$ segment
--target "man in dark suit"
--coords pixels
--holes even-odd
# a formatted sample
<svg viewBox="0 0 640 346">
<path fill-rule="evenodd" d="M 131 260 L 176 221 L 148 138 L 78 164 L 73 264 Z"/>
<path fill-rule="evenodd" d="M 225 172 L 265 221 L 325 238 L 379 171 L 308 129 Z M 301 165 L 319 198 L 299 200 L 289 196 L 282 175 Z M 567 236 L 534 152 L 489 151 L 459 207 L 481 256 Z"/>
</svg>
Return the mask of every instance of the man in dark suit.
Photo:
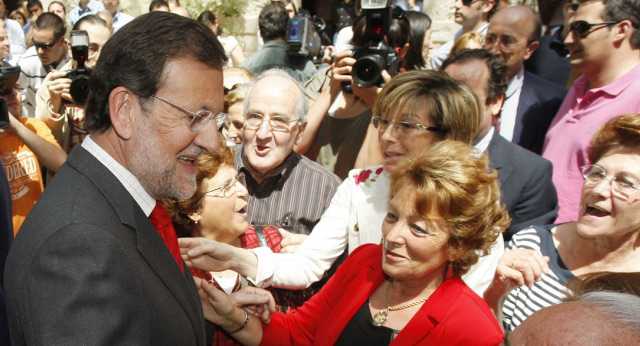
<svg viewBox="0 0 640 346">
<path fill-rule="evenodd" d="M 504 234 L 505 241 L 509 240 L 514 233 L 531 225 L 552 223 L 557 215 L 557 198 L 555 188 L 551 181 L 552 167 L 550 162 L 535 154 L 505 139 L 494 130 L 494 124 L 500 113 L 504 96 L 504 92 L 507 88 L 506 75 L 507 68 L 503 61 L 488 51 L 481 49 L 467 50 L 457 52 L 443 63 L 443 70 L 454 78 L 468 83 L 478 96 L 483 106 L 483 120 L 474 142 L 475 147 L 480 151 L 488 153 L 491 167 L 497 170 L 502 192 L 502 199 L 512 219 L 511 225 Z"/>
<path fill-rule="evenodd" d="M 27 218 L 13 244 L 7 260 L 5 279 L 10 333 L 12 344 L 206 345 L 203 312 L 194 280 L 180 257 L 176 236 L 167 213 L 157 201 L 164 198 L 187 198 L 195 192 L 196 160 L 203 150 L 214 151 L 218 149 L 218 127 L 225 118 L 219 114 L 223 107 L 222 67 L 226 61 L 223 48 L 207 27 L 193 20 L 162 12 L 154 12 L 142 16 L 125 26 L 105 44 L 91 79 L 86 110 L 86 124 L 91 133 L 70 155 Z M 150 216 L 170 221 L 163 226 L 151 224 Z"/>
<path fill-rule="evenodd" d="M 13 238 L 12 213 L 12 205 L 11 192 L 2 162 L 0 161 L 0 344 L 9 344 L 9 332 L 6 311 L 3 276 L 6 258 Z"/>
<path fill-rule="evenodd" d="M 484 40 L 484 48 L 489 50 L 504 61 L 507 66 L 507 75 L 509 83 L 505 95 L 502 112 L 498 128 L 501 135 L 508 140 L 534 152 L 540 155 L 546 133 L 567 92 L 566 89 L 524 70 L 524 62 L 529 59 L 539 45 L 541 33 L 541 23 L 536 13 L 527 6 L 511 6 L 498 11 L 490 21 L 488 30 Z"/>
</svg>

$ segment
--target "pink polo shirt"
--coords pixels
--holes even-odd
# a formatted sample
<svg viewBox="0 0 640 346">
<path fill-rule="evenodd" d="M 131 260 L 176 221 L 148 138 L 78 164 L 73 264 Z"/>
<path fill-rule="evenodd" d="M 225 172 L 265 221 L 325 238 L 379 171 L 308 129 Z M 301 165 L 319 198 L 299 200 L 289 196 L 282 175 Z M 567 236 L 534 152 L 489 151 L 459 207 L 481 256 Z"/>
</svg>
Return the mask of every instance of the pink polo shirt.
<svg viewBox="0 0 640 346">
<path fill-rule="evenodd" d="M 553 163 L 553 182 L 557 191 L 560 210 L 555 223 L 561 223 L 578 220 L 578 216 L 582 185 L 584 180 L 579 167 L 590 163 L 587 152 L 592 137 L 599 128 L 612 118 L 623 114 L 640 113 L 640 64 L 614 82 L 603 87 L 586 90 L 588 82 L 585 76 L 578 78 L 573 84 L 552 123 L 546 135 L 542 156 Z"/>
</svg>

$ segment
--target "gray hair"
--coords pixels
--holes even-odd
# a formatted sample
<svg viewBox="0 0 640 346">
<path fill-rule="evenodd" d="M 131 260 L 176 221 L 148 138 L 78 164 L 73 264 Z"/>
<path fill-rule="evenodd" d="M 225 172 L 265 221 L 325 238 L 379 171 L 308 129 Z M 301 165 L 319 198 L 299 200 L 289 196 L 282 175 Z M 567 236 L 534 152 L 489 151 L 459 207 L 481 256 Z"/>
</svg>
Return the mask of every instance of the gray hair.
<svg viewBox="0 0 640 346">
<path fill-rule="evenodd" d="M 576 297 L 572 300 L 590 306 L 605 314 L 609 315 L 612 321 L 617 324 L 626 326 L 635 332 L 640 332 L 640 301 L 640 297 L 630 294 L 611 291 L 592 291 Z"/>
<path fill-rule="evenodd" d="M 249 99 L 255 85 L 261 80 L 270 77 L 277 76 L 295 85 L 301 93 L 295 105 L 295 115 L 299 124 L 306 122 L 306 118 L 309 107 L 309 101 L 305 94 L 303 87 L 300 83 L 283 69 L 274 68 L 265 71 L 259 74 L 249 85 L 247 93 L 243 103 L 243 110 L 245 114 L 247 112 Z"/>
</svg>

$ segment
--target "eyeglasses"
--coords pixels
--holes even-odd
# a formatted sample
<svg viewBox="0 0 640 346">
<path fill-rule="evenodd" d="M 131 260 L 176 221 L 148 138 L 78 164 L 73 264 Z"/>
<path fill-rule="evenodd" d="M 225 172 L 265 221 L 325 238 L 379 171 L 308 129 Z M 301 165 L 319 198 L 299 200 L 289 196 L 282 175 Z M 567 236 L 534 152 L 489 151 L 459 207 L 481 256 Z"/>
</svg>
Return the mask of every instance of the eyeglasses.
<svg viewBox="0 0 640 346">
<path fill-rule="evenodd" d="M 213 112 L 206 110 L 200 110 L 194 113 L 179 106 L 169 101 L 155 95 L 151 95 L 155 98 L 160 100 L 185 113 L 190 117 L 190 130 L 193 132 L 198 132 L 202 130 L 213 116 Z M 227 114 L 225 113 L 219 113 L 214 117 L 218 131 L 222 127 L 225 121 Z"/>
<path fill-rule="evenodd" d="M 618 23 L 621 21 L 609 21 L 597 23 L 590 23 L 586 21 L 582 20 L 578 20 L 569 24 L 569 32 L 574 32 L 577 37 L 582 38 L 586 38 L 590 33 L 591 28 L 595 26 L 608 25 L 613 25 Z"/>
<path fill-rule="evenodd" d="M 608 176 L 606 170 L 602 167 L 598 165 L 586 165 L 581 167 L 583 177 L 585 178 L 585 184 L 596 185 L 605 180 L 610 182 L 612 189 L 625 199 L 628 199 L 632 193 L 640 189 L 640 185 L 638 183 L 636 178 L 625 173 L 621 173 L 616 176 Z"/>
<path fill-rule="evenodd" d="M 410 135 L 414 134 L 419 130 L 424 130 L 432 132 L 438 132 L 442 130 L 437 127 L 432 127 L 420 124 L 409 122 L 402 122 L 392 121 L 388 119 L 383 118 L 380 116 L 374 116 L 372 119 L 373 126 L 380 131 L 383 132 L 392 124 L 399 135 Z"/>
<path fill-rule="evenodd" d="M 488 34 L 483 38 L 482 43 L 484 48 L 489 50 L 498 42 L 500 42 L 501 47 L 503 51 L 510 51 L 514 50 L 518 47 L 519 43 L 515 37 L 511 36 L 504 35 L 500 37 L 494 34 Z"/>
<path fill-rule="evenodd" d="M 228 181 L 222 186 L 209 191 L 205 192 L 204 196 L 217 197 L 223 197 L 228 198 L 234 195 L 237 191 L 237 186 L 239 182 L 242 186 L 246 186 L 246 181 L 245 176 L 243 172 L 240 172 L 236 178 Z"/>
<path fill-rule="evenodd" d="M 290 120 L 287 117 L 275 115 L 268 117 L 268 122 L 270 126 L 273 131 L 282 132 L 290 132 L 289 124 L 293 122 L 298 122 L 298 119 Z M 244 125 L 246 129 L 253 130 L 259 129 L 263 122 L 265 117 L 264 115 L 256 113 L 249 113 L 245 115 L 245 121 Z"/>
<path fill-rule="evenodd" d="M 51 49 L 53 47 L 60 41 L 60 38 L 56 38 L 58 39 L 55 39 L 51 42 L 46 43 L 36 42 L 36 41 L 32 39 L 32 45 L 37 49 L 39 48 L 45 50 Z"/>
</svg>

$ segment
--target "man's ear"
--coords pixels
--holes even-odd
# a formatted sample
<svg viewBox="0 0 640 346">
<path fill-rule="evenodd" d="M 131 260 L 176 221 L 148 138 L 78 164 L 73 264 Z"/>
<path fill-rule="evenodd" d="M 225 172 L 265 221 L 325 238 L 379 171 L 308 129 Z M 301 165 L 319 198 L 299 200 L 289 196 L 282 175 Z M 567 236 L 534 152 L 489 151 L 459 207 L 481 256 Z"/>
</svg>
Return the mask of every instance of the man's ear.
<svg viewBox="0 0 640 346">
<path fill-rule="evenodd" d="M 118 136 L 119 137 L 125 140 L 131 139 L 133 132 L 133 127 L 137 119 L 135 119 L 136 113 L 140 113 L 135 110 L 142 110 L 137 98 L 131 91 L 124 87 L 120 86 L 112 90 L 108 100 L 109 114 L 113 129 Z M 142 114 L 138 114 L 137 116 L 143 116 Z"/>
<path fill-rule="evenodd" d="M 300 143 L 303 137 L 304 129 L 305 131 L 307 123 L 306 121 L 300 125 L 299 126 L 299 130 L 297 134 L 296 133 L 296 138 L 294 144 L 297 145 Z"/>
<path fill-rule="evenodd" d="M 524 57 L 524 59 L 525 61 L 529 59 L 533 53 L 538 47 L 540 43 L 539 41 L 533 41 L 527 45 L 526 50 Z"/>
<path fill-rule="evenodd" d="M 497 1 L 495 0 L 487 0 L 483 5 L 481 10 L 483 14 L 488 14 L 493 8 L 494 7 L 498 6 Z"/>
<path fill-rule="evenodd" d="M 488 108 L 492 118 L 492 125 L 496 121 L 500 113 L 504 100 L 504 94 L 502 94 L 495 97 L 494 100 L 489 103 Z"/>
<path fill-rule="evenodd" d="M 631 42 L 632 35 L 635 31 L 633 24 L 630 20 L 624 20 L 612 27 L 612 31 L 614 36 L 614 45 L 619 46 L 622 42 L 627 41 Z"/>
</svg>

